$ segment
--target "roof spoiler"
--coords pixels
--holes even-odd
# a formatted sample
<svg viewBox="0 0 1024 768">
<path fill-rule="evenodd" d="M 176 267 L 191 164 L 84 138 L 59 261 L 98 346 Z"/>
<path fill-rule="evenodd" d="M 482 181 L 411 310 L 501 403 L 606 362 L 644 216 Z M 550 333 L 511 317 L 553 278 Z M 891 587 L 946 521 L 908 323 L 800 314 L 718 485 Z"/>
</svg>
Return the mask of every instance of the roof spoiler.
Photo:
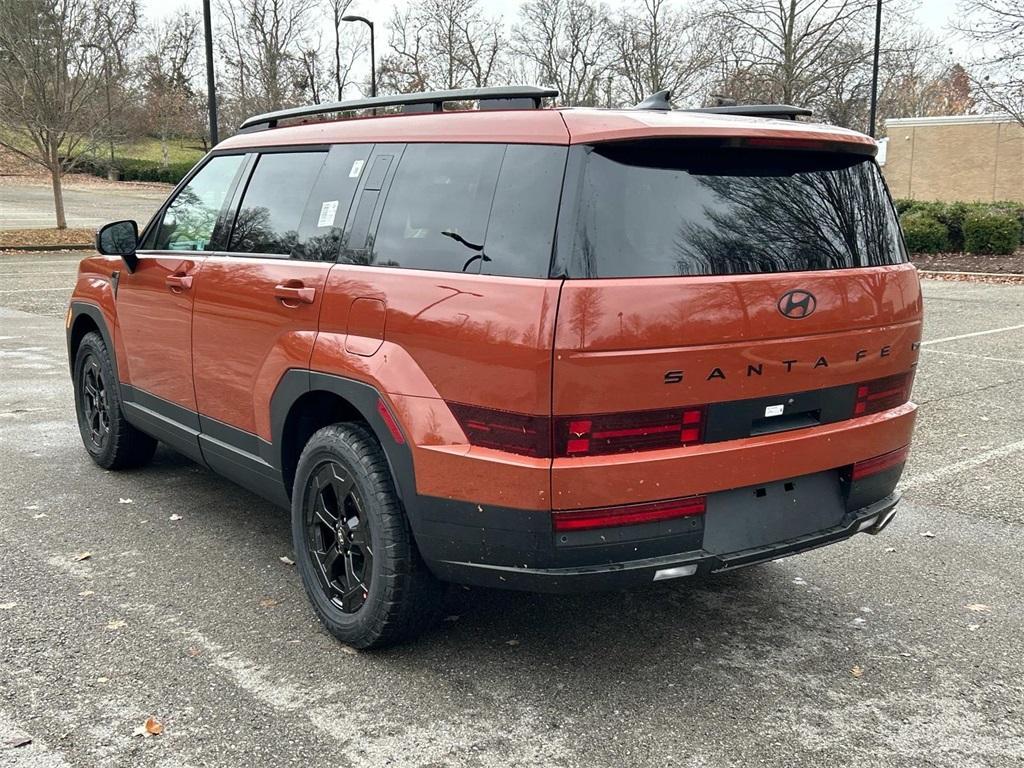
<svg viewBox="0 0 1024 768">
<path fill-rule="evenodd" d="M 486 88 L 475 88 L 382 96 L 290 108 L 249 117 L 240 125 L 239 132 L 252 132 L 275 128 L 281 120 L 360 110 L 401 106 L 404 112 L 442 112 L 445 102 L 464 101 L 478 101 L 480 109 L 536 109 L 541 107 L 543 98 L 557 98 L 559 90 L 534 86 L 503 86 Z"/>
<path fill-rule="evenodd" d="M 739 105 L 733 103 L 726 103 L 715 106 L 687 109 L 682 111 L 716 114 L 796 120 L 797 117 L 810 117 L 813 113 L 811 109 L 789 105 L 763 104 Z M 655 92 L 631 108 L 636 110 L 669 111 L 673 109 L 671 102 L 671 91 L 666 89 Z"/>
<path fill-rule="evenodd" d="M 809 117 L 813 115 L 813 111 L 807 108 L 781 104 L 752 104 L 750 105 L 730 105 L 696 108 L 690 109 L 685 111 L 715 114 L 794 120 L 798 117 Z"/>
</svg>

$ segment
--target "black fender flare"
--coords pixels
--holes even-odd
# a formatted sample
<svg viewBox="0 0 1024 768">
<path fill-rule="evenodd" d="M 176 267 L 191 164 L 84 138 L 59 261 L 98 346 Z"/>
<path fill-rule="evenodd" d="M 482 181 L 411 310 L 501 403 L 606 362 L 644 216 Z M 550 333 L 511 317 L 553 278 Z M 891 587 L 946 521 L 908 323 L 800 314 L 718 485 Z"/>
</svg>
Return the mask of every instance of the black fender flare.
<svg viewBox="0 0 1024 768">
<path fill-rule="evenodd" d="M 379 391 L 373 385 L 341 376 L 308 370 L 290 369 L 282 377 L 274 391 L 270 402 L 272 463 L 283 472 L 284 430 L 287 417 L 295 403 L 305 394 L 320 391 L 337 395 L 352 405 L 369 426 L 383 450 L 393 478 L 399 498 L 402 502 L 414 531 L 419 528 L 416 500 L 417 496 L 412 453 L 404 433 L 402 443 L 397 442 L 378 408 L 378 403 L 383 402 L 389 407 Z"/>
<path fill-rule="evenodd" d="M 120 383 L 120 377 L 116 352 L 106 320 L 99 306 L 85 301 L 71 301 L 70 306 L 71 317 L 66 325 L 66 338 L 69 366 L 73 376 L 74 372 L 74 356 L 72 350 L 72 342 L 75 326 L 79 317 L 87 316 L 94 322 L 109 352 L 116 379 Z"/>
</svg>

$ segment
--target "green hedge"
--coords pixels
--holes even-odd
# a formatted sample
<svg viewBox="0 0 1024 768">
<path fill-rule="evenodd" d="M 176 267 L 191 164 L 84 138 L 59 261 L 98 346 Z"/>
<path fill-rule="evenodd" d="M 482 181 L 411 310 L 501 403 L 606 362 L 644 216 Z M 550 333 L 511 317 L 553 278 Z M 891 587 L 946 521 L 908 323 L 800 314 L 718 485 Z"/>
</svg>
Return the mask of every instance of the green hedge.
<svg viewBox="0 0 1024 768">
<path fill-rule="evenodd" d="M 946 226 L 934 216 L 924 211 L 913 210 L 903 214 L 900 219 L 901 224 L 908 249 L 913 253 L 939 253 L 951 250 L 950 236 Z"/>
<path fill-rule="evenodd" d="M 122 180 L 131 181 L 160 182 L 176 184 L 192 169 L 194 163 L 169 163 L 167 167 L 162 166 L 159 162 L 130 158 L 118 158 L 114 164 Z M 79 161 L 77 167 L 79 171 L 106 178 L 111 165 L 109 160 L 103 160 L 87 158 Z"/>
<path fill-rule="evenodd" d="M 1024 243 L 1024 204 L 1006 201 L 987 203 L 941 202 L 900 199 L 895 202 L 908 247 L 913 252 L 936 252 L 934 248 L 941 246 L 941 250 L 983 254 L 996 253 L 1012 253 Z M 945 245 L 941 244 L 934 225 L 936 221 L 945 230 Z"/>
<path fill-rule="evenodd" d="M 1022 230 L 1020 219 L 1011 213 L 996 211 L 973 211 L 966 215 L 963 226 L 965 250 L 972 253 L 999 254 L 1013 254 L 1021 244 Z"/>
</svg>

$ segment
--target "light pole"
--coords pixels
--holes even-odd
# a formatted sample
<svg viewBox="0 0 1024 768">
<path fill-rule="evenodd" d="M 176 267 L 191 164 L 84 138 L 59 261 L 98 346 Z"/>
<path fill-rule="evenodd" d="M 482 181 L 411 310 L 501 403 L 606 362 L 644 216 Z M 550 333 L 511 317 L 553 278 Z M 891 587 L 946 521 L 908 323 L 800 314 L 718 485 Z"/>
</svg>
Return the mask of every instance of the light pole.
<svg viewBox="0 0 1024 768">
<path fill-rule="evenodd" d="M 876 123 L 878 82 L 880 46 L 882 7 L 882 0 L 877 0 L 876 8 L 875 31 L 873 59 L 872 78 L 870 101 L 869 130 L 869 134 L 873 139 L 876 135 Z"/>
<path fill-rule="evenodd" d="M 365 24 L 369 27 L 370 33 L 371 78 L 371 97 L 377 96 L 376 89 L 375 56 L 375 39 L 374 26 L 373 22 L 364 17 L 355 15 L 347 15 L 342 17 L 342 21 L 349 22 L 360 22 Z"/>
<path fill-rule="evenodd" d="M 207 81 L 209 118 L 210 129 L 211 147 L 216 146 L 219 140 L 214 69 L 210 0 L 203 0 L 203 8 Z"/>
</svg>

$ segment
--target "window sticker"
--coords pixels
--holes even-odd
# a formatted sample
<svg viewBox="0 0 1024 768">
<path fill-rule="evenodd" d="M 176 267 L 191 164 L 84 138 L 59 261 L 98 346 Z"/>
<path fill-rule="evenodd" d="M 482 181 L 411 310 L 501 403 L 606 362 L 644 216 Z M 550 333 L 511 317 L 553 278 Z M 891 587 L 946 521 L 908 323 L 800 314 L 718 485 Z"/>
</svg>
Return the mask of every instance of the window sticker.
<svg viewBox="0 0 1024 768">
<path fill-rule="evenodd" d="M 365 160 L 357 160 L 354 161 L 351 169 L 349 175 L 350 178 L 358 178 L 364 165 Z"/>
<path fill-rule="evenodd" d="M 337 210 L 339 204 L 339 200 L 331 200 L 322 203 L 317 226 L 320 227 L 326 227 L 334 225 Z"/>
</svg>

